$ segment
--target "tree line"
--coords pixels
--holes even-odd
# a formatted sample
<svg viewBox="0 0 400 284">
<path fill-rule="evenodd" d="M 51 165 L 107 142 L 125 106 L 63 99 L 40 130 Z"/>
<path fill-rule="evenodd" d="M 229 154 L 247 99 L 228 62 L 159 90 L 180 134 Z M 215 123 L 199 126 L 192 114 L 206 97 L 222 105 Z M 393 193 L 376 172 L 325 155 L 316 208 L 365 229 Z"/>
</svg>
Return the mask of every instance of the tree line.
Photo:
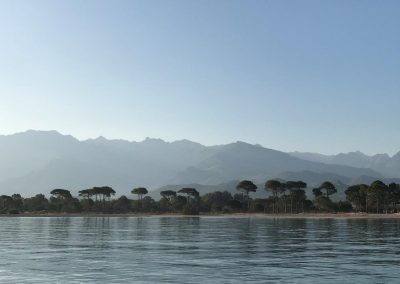
<svg viewBox="0 0 400 284">
<path fill-rule="evenodd" d="M 217 191 L 200 196 L 199 192 L 194 188 L 183 188 L 177 191 L 171 190 L 160 191 L 161 198 L 157 201 L 148 195 L 148 190 L 144 187 L 139 187 L 132 189 L 131 193 L 137 195 L 137 199 L 130 199 L 124 195 L 114 199 L 116 193 L 114 189 L 108 186 L 95 187 L 78 191 L 78 197 L 74 197 L 68 189 L 54 189 L 50 192 L 51 196 L 48 200 L 42 193 L 29 198 L 24 198 L 19 194 L 0 196 L 0 214 L 14 214 L 34 212 L 51 213 L 63 212 L 70 213 L 92 212 L 101 213 L 178 213 L 188 214 L 211 213 L 261 212 L 273 214 L 290 214 L 328 212 L 361 212 L 381 214 L 398 212 L 400 208 L 400 185 L 395 183 L 387 185 L 379 180 L 373 182 L 369 185 L 363 184 L 351 185 L 345 190 L 346 200 L 336 202 L 332 201 L 331 196 L 338 192 L 334 184 L 328 181 L 324 182 L 318 187 L 309 189 L 313 196 L 308 197 L 306 192 L 308 188 L 307 183 L 300 181 L 284 181 L 272 179 L 265 182 L 264 189 L 270 194 L 264 198 L 251 198 L 251 194 L 257 191 L 258 187 L 251 180 L 243 180 L 236 185 L 237 193 L 232 195 L 229 191 Z"/>
</svg>

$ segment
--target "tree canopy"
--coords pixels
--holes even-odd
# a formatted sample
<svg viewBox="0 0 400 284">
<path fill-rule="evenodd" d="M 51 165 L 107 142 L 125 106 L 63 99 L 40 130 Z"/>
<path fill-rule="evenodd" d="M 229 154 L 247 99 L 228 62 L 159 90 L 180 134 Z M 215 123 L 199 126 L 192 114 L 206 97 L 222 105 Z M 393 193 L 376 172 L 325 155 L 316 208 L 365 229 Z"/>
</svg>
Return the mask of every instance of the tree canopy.
<svg viewBox="0 0 400 284">
<path fill-rule="evenodd" d="M 166 191 L 161 191 L 160 194 L 162 197 L 170 201 L 171 201 L 171 198 L 176 197 L 176 192 L 172 190 L 164 190 Z"/>
<path fill-rule="evenodd" d="M 323 193 L 322 192 L 320 188 L 313 188 L 312 193 L 313 191 L 314 196 L 317 197 L 322 196 Z"/>
<path fill-rule="evenodd" d="M 59 198 L 63 198 L 65 199 L 72 198 L 72 196 L 69 190 L 63 189 L 55 189 L 50 192 L 50 193 L 55 196 Z"/>
<path fill-rule="evenodd" d="M 333 201 L 328 197 L 337 190 L 333 183 L 326 181 L 311 191 L 316 196 L 312 201 L 307 198 L 311 192 L 307 188 L 307 184 L 302 181 L 284 181 L 272 179 L 265 182 L 265 190 L 272 192 L 272 196 L 265 194 L 265 198 L 259 196 L 251 200 L 247 194 L 256 191 L 257 187 L 252 181 L 244 180 L 237 184 L 236 189 L 246 194 L 237 193 L 233 195 L 228 191 L 221 191 L 209 192 L 201 196 L 195 188 L 186 187 L 181 189 L 177 192 L 173 190 L 166 190 L 159 192 L 162 198 L 158 201 L 149 196 L 141 197 L 149 192 L 145 187 L 134 188 L 131 192 L 140 195 L 140 200 L 133 200 L 123 195 L 115 199 L 110 197 L 116 194 L 114 189 L 108 186 L 99 186 L 79 191 L 79 199 L 74 197 L 69 190 L 57 188 L 50 191 L 52 196 L 48 199 L 42 193 L 29 198 L 25 198 L 18 194 L 0 196 L 0 214 L 15 214 L 11 212 L 36 212 L 40 211 L 53 212 L 98 212 L 117 213 L 140 212 L 181 212 L 185 214 L 197 214 L 201 212 L 256 212 L 275 213 L 326 212 L 360 212 L 389 213 L 400 212 L 400 185 L 396 183 L 386 184 L 380 180 L 376 180 L 369 185 L 363 184 L 351 185 L 343 192 L 343 187 L 339 188 L 340 192 L 345 194 L 347 200 L 340 199 L 343 195 L 338 196 L 338 200 Z"/>
<path fill-rule="evenodd" d="M 326 194 L 326 196 L 328 199 L 330 194 L 331 195 L 337 192 L 337 190 L 333 183 L 329 182 L 330 181 L 326 181 L 322 183 L 319 188 L 322 190 L 325 190 Z"/>
<path fill-rule="evenodd" d="M 198 197 L 199 195 L 198 191 L 194 188 L 183 188 L 179 190 L 178 193 L 185 194 L 188 196 Z"/>
<path fill-rule="evenodd" d="M 252 181 L 246 180 L 244 180 L 240 182 L 239 183 L 236 187 L 237 190 L 244 191 L 247 195 L 250 192 L 256 192 L 257 188 L 257 187 Z"/>
<path fill-rule="evenodd" d="M 148 190 L 146 188 L 142 187 L 137 187 L 139 188 L 135 188 L 130 192 L 133 194 L 134 194 L 138 195 L 139 199 L 142 199 L 143 195 L 144 195 L 148 194 Z"/>
</svg>

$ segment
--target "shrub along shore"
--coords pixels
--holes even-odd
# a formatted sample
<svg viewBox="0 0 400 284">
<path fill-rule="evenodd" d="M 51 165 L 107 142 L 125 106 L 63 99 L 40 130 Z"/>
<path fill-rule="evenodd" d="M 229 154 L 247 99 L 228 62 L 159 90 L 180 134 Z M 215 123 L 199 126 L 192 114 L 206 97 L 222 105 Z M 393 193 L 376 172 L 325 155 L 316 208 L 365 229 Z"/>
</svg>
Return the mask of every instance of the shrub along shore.
<svg viewBox="0 0 400 284">
<path fill-rule="evenodd" d="M 266 197 L 254 199 L 250 195 L 260 189 L 250 180 L 243 180 L 236 187 L 237 193 L 232 195 L 229 191 L 217 191 L 202 195 L 194 188 L 183 188 L 177 191 L 168 190 L 160 192 L 161 198 L 157 201 L 150 197 L 146 188 L 142 187 L 134 188 L 130 193 L 137 195 L 137 199 L 130 199 L 123 195 L 118 198 L 114 198 L 116 193 L 114 189 L 108 186 L 96 187 L 79 191 L 79 197 L 74 197 L 68 189 L 55 189 L 50 192 L 51 196 L 48 200 L 45 195 L 41 194 L 28 198 L 23 198 L 20 194 L 6 195 L 0 195 L 0 214 L 7 216 L 13 215 L 34 216 L 62 216 L 66 214 L 73 216 L 110 216 L 114 214 L 135 215 L 199 215 L 231 214 L 237 216 L 263 216 L 267 214 L 285 217 L 289 216 L 296 217 L 328 216 L 334 215 L 345 217 L 375 216 L 400 212 L 400 185 L 395 183 L 387 185 L 378 179 L 369 185 L 363 184 L 353 185 L 347 188 L 345 201 L 333 202 L 330 197 L 338 191 L 332 182 L 325 181 L 318 187 L 310 189 L 304 181 L 292 181 L 268 180 L 265 184 Z M 307 199 L 306 191 L 312 191 L 313 199 Z"/>
</svg>

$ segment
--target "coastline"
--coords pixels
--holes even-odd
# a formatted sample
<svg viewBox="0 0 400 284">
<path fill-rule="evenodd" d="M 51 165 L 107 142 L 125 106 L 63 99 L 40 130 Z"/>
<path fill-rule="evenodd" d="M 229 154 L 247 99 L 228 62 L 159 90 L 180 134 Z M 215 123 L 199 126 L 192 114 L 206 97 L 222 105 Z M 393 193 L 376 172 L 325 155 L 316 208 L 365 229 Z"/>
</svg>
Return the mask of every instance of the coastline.
<svg viewBox="0 0 400 284">
<path fill-rule="evenodd" d="M 102 217 L 112 218 L 121 217 L 131 218 L 146 217 L 169 218 L 186 218 L 190 217 L 205 218 L 254 218 L 277 219 L 400 219 L 400 213 L 380 214 L 354 213 L 311 213 L 289 214 L 276 214 L 254 213 L 241 213 L 219 214 L 204 214 L 194 215 L 172 214 L 174 213 L 166 214 L 140 213 L 123 213 L 119 214 L 97 213 L 81 214 L 83 213 L 23 213 L 21 214 L 8 214 L 0 215 L 0 218 L 9 218 L 32 217 L 43 217 L 47 218 L 49 217 L 58 218 L 62 217 L 85 218 L 89 218 L 93 217 L 97 218 Z"/>
</svg>

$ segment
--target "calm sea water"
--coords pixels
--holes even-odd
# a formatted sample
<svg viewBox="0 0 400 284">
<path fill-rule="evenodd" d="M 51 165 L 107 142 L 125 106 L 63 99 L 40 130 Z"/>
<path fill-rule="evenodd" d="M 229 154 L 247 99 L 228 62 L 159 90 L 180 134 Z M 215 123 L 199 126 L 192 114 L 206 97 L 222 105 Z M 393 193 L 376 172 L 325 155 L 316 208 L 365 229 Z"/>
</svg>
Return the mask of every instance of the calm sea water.
<svg viewBox="0 0 400 284">
<path fill-rule="evenodd" d="M 378 219 L 286 219 L 203 217 L 199 218 L 161 217 L 115 217 L 111 218 L 103 217 L 28 218 L 16 217 L 12 218 L 0 218 L 0 283 L 216 283 L 400 283 L 400 220 Z"/>
</svg>

